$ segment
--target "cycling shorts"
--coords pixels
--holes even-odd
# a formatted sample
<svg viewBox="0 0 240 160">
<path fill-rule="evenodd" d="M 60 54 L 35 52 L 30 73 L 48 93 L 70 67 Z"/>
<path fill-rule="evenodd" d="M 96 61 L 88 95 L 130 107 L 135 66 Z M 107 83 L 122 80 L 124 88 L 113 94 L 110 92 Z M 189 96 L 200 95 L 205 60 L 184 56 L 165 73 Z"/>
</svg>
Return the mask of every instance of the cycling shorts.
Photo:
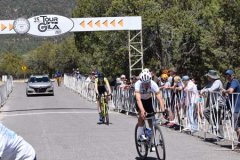
<svg viewBox="0 0 240 160">
<path fill-rule="evenodd" d="M 152 98 L 150 98 L 146 100 L 142 99 L 141 99 L 144 109 L 147 113 L 151 113 L 154 112 L 153 106 L 152 103 Z M 137 105 L 136 110 L 139 112 L 140 111 L 138 105 L 136 101 L 136 107 Z"/>
</svg>

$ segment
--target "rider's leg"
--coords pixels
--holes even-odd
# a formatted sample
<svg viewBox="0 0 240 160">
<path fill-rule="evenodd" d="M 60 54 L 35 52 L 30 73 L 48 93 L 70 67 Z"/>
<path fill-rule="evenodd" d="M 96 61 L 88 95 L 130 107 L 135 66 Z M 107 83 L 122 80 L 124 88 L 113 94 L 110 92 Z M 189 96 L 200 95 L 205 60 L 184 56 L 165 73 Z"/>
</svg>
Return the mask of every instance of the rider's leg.
<svg viewBox="0 0 240 160">
<path fill-rule="evenodd" d="M 97 107 L 99 115 L 99 121 L 102 121 L 102 109 L 100 105 L 100 96 L 99 95 L 95 96 L 97 97 Z"/>
<path fill-rule="evenodd" d="M 143 135 L 144 135 L 144 121 L 139 115 L 138 119 L 138 123 L 137 136 L 138 138 Z M 146 137 L 143 137 L 143 139 L 146 139 Z"/>
</svg>

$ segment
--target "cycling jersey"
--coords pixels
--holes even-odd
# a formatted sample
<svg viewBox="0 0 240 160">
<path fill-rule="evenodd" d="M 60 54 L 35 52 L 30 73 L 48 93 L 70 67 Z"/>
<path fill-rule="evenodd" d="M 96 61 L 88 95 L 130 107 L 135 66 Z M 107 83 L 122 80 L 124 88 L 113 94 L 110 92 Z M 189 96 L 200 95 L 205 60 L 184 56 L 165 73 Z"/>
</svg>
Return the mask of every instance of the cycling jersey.
<svg viewBox="0 0 240 160">
<path fill-rule="evenodd" d="M 135 92 L 140 92 L 141 96 L 141 99 L 146 100 L 152 97 L 152 93 L 156 93 L 159 92 L 159 88 L 157 84 L 152 80 L 151 79 L 150 86 L 148 88 L 144 88 L 142 83 L 139 79 L 135 84 Z"/>
<path fill-rule="evenodd" d="M 96 78 L 95 81 L 96 85 L 97 83 L 98 89 L 99 94 L 102 94 L 106 92 L 107 90 L 106 89 L 106 85 L 109 85 L 109 83 L 107 79 L 108 78 L 104 78 L 102 79 Z"/>
<path fill-rule="evenodd" d="M 10 130 L 0 123 L 0 159 L 3 160 L 14 160 L 12 159 L 21 160 L 33 160 L 35 157 L 35 152 L 32 146 L 25 141 L 21 136 L 19 136 L 14 132 Z"/>
</svg>

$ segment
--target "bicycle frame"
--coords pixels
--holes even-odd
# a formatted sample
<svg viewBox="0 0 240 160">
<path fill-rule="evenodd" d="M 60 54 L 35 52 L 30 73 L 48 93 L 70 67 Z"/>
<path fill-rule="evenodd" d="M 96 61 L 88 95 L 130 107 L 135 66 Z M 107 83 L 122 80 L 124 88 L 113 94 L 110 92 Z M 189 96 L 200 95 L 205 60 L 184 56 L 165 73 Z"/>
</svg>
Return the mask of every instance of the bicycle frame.
<svg viewBox="0 0 240 160">
<path fill-rule="evenodd" d="M 108 108 L 107 100 L 107 96 L 103 94 L 102 94 L 100 98 L 100 102 L 101 112 L 104 122 L 106 122 L 108 125 L 109 123 Z"/>
<path fill-rule="evenodd" d="M 135 130 L 135 142 L 137 150 L 138 153 L 141 158 L 146 158 L 148 153 L 148 150 L 152 151 L 152 148 L 155 147 L 157 156 L 160 160 L 165 160 L 165 147 L 163 135 L 161 130 L 159 126 L 158 127 L 159 121 L 159 119 L 155 117 L 155 114 L 158 113 L 165 113 L 163 112 L 155 112 L 153 113 L 147 114 L 146 118 L 144 120 L 144 124 L 143 128 L 144 130 L 144 134 L 147 135 L 147 139 L 146 141 L 139 142 L 137 135 L 138 124 L 136 125 Z M 152 130 L 151 135 L 149 138 L 146 131 L 147 125 L 146 121 L 150 122 L 149 121 L 149 119 L 152 123 L 152 125 L 151 126 L 148 122 L 148 128 L 149 126 Z"/>
<path fill-rule="evenodd" d="M 107 115 L 106 114 L 106 104 L 107 106 L 106 101 L 106 96 L 102 94 L 101 97 L 100 101 L 100 105 L 103 116 Z"/>
</svg>

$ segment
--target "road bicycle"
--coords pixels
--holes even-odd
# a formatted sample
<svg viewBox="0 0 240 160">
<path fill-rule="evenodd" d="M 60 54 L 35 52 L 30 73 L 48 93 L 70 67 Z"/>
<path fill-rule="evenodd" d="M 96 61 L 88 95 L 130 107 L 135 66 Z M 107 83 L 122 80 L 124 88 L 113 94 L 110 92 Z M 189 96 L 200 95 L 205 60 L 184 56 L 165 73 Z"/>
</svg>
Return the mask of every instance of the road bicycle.
<svg viewBox="0 0 240 160">
<path fill-rule="evenodd" d="M 101 94 L 100 96 L 100 100 L 101 114 L 103 123 L 107 123 L 105 124 L 109 125 L 109 112 L 108 114 L 109 107 L 107 101 L 107 96 L 109 95 Z"/>
<path fill-rule="evenodd" d="M 160 113 L 165 113 L 163 112 L 155 112 L 153 113 L 149 113 L 147 114 L 145 119 L 144 122 L 145 123 L 143 127 L 144 129 L 144 133 L 147 138 L 147 140 L 141 141 L 138 136 L 137 129 L 138 131 L 138 124 L 136 125 L 135 130 L 135 143 L 137 152 L 140 158 L 140 159 L 144 159 L 147 157 L 148 153 L 148 151 L 152 151 L 152 147 L 155 147 L 155 149 L 157 156 L 159 160 L 165 160 L 166 156 L 165 145 L 163 135 L 159 125 L 160 119 L 155 118 L 155 114 Z M 146 121 L 148 121 L 152 122 L 152 126 L 151 131 L 152 131 L 150 137 L 149 136 L 147 133 L 148 128 L 146 126 Z"/>
</svg>

